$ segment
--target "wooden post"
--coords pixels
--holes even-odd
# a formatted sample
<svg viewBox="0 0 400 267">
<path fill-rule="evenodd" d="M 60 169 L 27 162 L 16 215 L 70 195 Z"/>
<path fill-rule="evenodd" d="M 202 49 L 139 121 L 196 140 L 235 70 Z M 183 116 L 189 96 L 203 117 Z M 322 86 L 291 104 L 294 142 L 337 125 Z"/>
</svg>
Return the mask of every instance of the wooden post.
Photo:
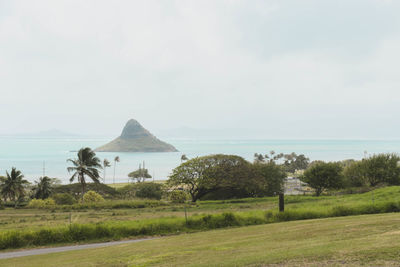
<svg viewBox="0 0 400 267">
<path fill-rule="evenodd" d="M 184 206 L 185 218 L 186 224 L 187 226 L 187 214 L 186 203 Z"/>
<path fill-rule="evenodd" d="M 284 210 L 284 193 L 279 193 L 279 212 L 283 212 Z"/>
</svg>

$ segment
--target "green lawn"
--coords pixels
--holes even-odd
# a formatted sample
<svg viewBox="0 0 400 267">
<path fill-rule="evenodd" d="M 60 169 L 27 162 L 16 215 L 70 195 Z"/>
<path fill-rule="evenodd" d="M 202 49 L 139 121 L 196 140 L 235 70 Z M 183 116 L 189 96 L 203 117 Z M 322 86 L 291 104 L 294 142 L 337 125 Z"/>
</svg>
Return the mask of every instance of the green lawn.
<svg viewBox="0 0 400 267">
<path fill-rule="evenodd" d="M 367 215 L 289 222 L 210 231 L 183 235 L 166 237 L 134 244 L 127 244 L 110 247 L 19 258 L 0 261 L 0 266 L 150 266 L 267 266 L 272 263 L 276 266 L 356 266 L 362 265 L 373 266 L 399 266 L 400 258 L 400 214 L 389 214 Z"/>
</svg>

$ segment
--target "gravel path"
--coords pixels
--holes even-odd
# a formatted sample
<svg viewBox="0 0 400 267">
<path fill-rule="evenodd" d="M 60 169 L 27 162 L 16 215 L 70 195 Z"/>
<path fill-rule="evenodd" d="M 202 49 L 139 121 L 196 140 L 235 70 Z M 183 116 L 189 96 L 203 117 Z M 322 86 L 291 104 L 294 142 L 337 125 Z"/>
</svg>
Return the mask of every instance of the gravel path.
<svg viewBox="0 0 400 267">
<path fill-rule="evenodd" d="M 128 240 L 99 243 L 98 243 L 79 245 L 68 246 L 58 247 L 46 248 L 34 249 L 24 250 L 12 252 L 6 252 L 0 253 L 0 259 L 4 259 L 20 257 L 45 254 L 52 253 L 69 251 L 85 249 L 102 247 L 106 247 L 116 245 L 122 244 L 135 243 L 148 240 L 154 239 L 156 238 L 146 238 L 142 239 Z"/>
</svg>

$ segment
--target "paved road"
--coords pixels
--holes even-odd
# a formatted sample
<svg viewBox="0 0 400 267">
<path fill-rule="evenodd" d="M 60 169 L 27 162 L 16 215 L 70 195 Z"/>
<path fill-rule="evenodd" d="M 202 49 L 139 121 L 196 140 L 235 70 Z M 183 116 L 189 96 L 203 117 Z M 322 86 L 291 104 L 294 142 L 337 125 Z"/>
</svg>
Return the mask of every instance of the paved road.
<svg viewBox="0 0 400 267">
<path fill-rule="evenodd" d="M 143 239 L 128 240 L 120 241 L 106 242 L 102 243 L 98 243 L 79 245 L 68 246 L 58 247 L 47 248 L 35 249 L 25 250 L 13 252 L 6 252 L 0 253 L 0 259 L 5 259 L 19 257 L 44 254 L 69 251 L 85 249 L 102 247 L 106 247 L 115 245 L 133 243 L 149 240 L 154 239 L 156 238 L 145 238 Z"/>
</svg>

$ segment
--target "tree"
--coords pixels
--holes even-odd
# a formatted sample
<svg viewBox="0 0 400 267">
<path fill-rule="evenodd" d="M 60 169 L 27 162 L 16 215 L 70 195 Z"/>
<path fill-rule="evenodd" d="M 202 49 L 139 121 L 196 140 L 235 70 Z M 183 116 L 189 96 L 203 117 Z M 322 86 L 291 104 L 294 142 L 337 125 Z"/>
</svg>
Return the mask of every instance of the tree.
<svg viewBox="0 0 400 267">
<path fill-rule="evenodd" d="M 217 154 L 219 155 L 213 155 L 194 158 L 182 163 L 181 165 L 174 169 L 167 182 L 167 183 L 173 190 L 180 186 L 191 195 L 192 202 L 196 202 L 200 198 L 209 193 L 222 189 L 231 189 L 244 188 L 250 184 L 251 184 L 251 180 L 247 178 L 252 174 L 251 164 L 238 156 Z"/>
<path fill-rule="evenodd" d="M 111 166 L 110 162 L 106 159 L 104 159 L 103 162 L 103 170 L 104 168 L 103 177 L 103 183 L 105 183 L 106 177 L 106 168 Z"/>
<path fill-rule="evenodd" d="M 188 158 L 184 153 L 181 157 L 181 162 L 189 160 L 188 159 Z"/>
<path fill-rule="evenodd" d="M 375 186 L 381 183 L 387 183 L 393 185 L 400 185 L 400 166 L 399 168 L 400 157 L 395 154 L 378 154 L 371 157 L 367 159 L 362 160 L 362 165 L 364 169 L 365 175 L 367 180 L 371 186 Z"/>
<path fill-rule="evenodd" d="M 49 197 L 52 193 L 53 181 L 52 179 L 46 176 L 39 178 L 39 181 L 35 181 L 36 184 L 34 188 L 33 189 L 34 195 L 32 196 L 36 199 L 45 199 Z"/>
<path fill-rule="evenodd" d="M 94 183 L 99 183 L 99 169 L 102 168 L 100 163 L 100 159 L 96 155 L 94 151 L 87 147 L 85 148 L 81 148 L 78 153 L 78 159 L 68 159 L 67 162 L 71 162 L 73 165 L 73 167 L 67 167 L 68 172 L 74 172 L 69 181 L 72 182 L 76 179 L 81 184 L 82 188 L 82 202 L 83 200 L 83 196 L 85 192 L 85 188 L 86 184 L 85 176 L 88 176 Z"/>
<path fill-rule="evenodd" d="M 143 182 L 147 179 L 152 178 L 152 176 L 148 173 L 148 169 L 142 168 L 140 164 L 138 169 L 128 174 L 128 178 L 129 176 L 132 180 L 136 180 L 138 183 Z"/>
<path fill-rule="evenodd" d="M 344 167 L 343 172 L 344 179 L 346 184 L 346 186 L 357 187 L 363 186 L 367 184 L 368 181 L 367 176 L 367 171 L 365 167 L 365 165 L 363 161 L 356 161 Z"/>
<path fill-rule="evenodd" d="M 278 165 L 283 165 L 285 171 L 293 173 L 297 170 L 302 170 L 306 169 L 309 165 L 309 158 L 302 154 L 298 155 L 294 152 L 293 152 L 289 154 L 284 154 L 282 153 L 276 154 L 276 152 L 272 150 L 267 155 L 266 153 L 264 157 L 262 154 L 255 153 L 254 156 L 254 161 L 255 163 L 266 162 L 273 162 L 277 164 L 279 163 L 281 159 L 283 159 L 283 163 Z"/>
<path fill-rule="evenodd" d="M 17 206 L 19 201 L 24 197 L 25 193 L 25 189 L 26 187 L 29 183 L 28 181 L 24 179 L 24 175 L 18 169 L 17 171 L 15 167 L 13 167 L 10 173 L 6 172 L 6 177 L 2 177 L 1 179 L 1 183 L 0 187 L 1 189 L 1 193 L 5 201 L 6 201 L 7 198 L 13 201 L 16 208 Z"/>
<path fill-rule="evenodd" d="M 254 179 L 254 191 L 253 196 L 271 196 L 275 193 L 283 192 L 284 181 L 287 176 L 285 171 L 283 170 L 282 166 L 278 165 L 274 162 L 267 162 L 265 163 L 254 163 L 255 175 L 256 179 Z"/>
<path fill-rule="evenodd" d="M 283 164 L 285 168 L 286 171 L 289 172 L 293 173 L 297 170 L 303 170 L 307 168 L 309 164 L 309 158 L 305 157 L 306 156 L 302 154 L 298 155 L 297 154 L 293 152 L 294 153 L 284 155 L 285 160 Z"/>
<path fill-rule="evenodd" d="M 301 178 L 302 181 L 306 183 L 311 187 L 315 189 L 316 196 L 318 196 L 326 189 L 335 189 L 343 187 L 342 167 L 338 163 L 334 163 L 330 162 L 331 163 L 320 162 L 310 167 L 306 170 Z"/>
<path fill-rule="evenodd" d="M 114 169 L 113 182 L 115 185 L 115 179 L 116 165 L 117 162 L 120 162 L 120 160 L 119 156 L 116 156 L 114 159 Z"/>
<path fill-rule="evenodd" d="M 264 158 L 265 159 L 263 155 L 261 154 L 255 153 L 254 156 L 254 162 L 258 163 L 263 162 L 264 162 Z"/>
</svg>

